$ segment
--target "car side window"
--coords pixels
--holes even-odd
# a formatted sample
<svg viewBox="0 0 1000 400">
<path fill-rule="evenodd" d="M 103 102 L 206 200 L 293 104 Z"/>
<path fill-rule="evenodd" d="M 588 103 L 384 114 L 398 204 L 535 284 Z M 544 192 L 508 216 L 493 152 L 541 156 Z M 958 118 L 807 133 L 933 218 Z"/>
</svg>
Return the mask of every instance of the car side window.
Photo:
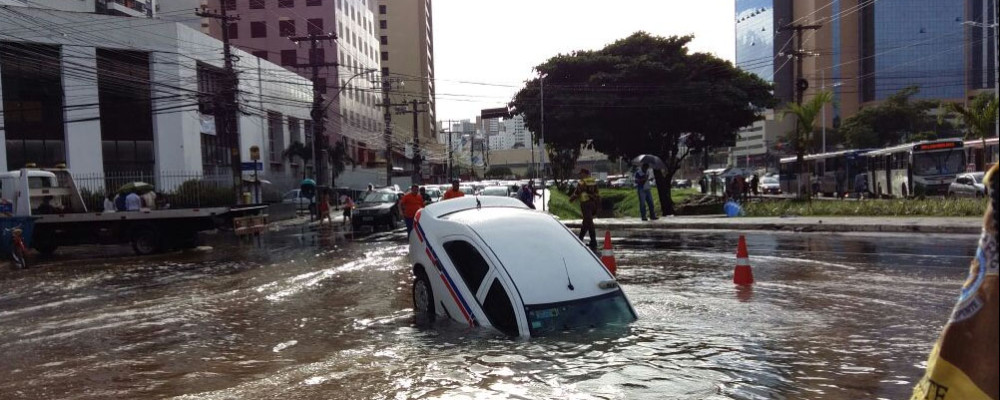
<svg viewBox="0 0 1000 400">
<path fill-rule="evenodd" d="M 483 304 L 483 309 L 492 325 L 505 334 L 515 336 L 519 333 L 513 307 L 509 297 L 498 279 L 494 278 Z"/>
<path fill-rule="evenodd" d="M 489 266 L 486 261 L 473 245 L 465 241 L 459 240 L 446 242 L 443 246 L 453 264 L 458 271 L 470 292 L 476 293 L 489 270 Z"/>
</svg>

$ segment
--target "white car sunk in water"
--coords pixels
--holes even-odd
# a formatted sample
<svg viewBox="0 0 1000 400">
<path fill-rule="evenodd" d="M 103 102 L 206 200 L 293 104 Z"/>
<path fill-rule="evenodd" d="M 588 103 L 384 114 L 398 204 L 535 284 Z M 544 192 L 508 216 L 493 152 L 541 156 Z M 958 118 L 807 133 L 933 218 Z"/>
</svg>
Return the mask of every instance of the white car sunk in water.
<svg viewBox="0 0 1000 400">
<path fill-rule="evenodd" d="M 440 316 L 471 326 L 491 327 L 507 335 L 527 337 L 574 329 L 586 329 L 607 325 L 624 325 L 636 320 L 636 313 L 613 277 L 594 254 L 570 231 L 550 215 L 532 210 L 516 199 L 490 196 L 478 197 L 467 196 L 436 203 L 422 209 L 416 216 L 416 227 L 410 237 L 409 249 L 414 275 L 413 293 L 415 314 L 420 321 L 430 322 Z"/>
</svg>

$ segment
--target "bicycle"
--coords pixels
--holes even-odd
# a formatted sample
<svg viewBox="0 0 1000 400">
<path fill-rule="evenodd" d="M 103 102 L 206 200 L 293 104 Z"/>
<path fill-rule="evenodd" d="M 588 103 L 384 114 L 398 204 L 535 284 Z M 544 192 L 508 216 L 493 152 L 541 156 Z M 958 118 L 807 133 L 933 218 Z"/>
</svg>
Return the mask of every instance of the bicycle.
<svg viewBox="0 0 1000 400">
<path fill-rule="evenodd" d="M 25 257 L 27 253 L 27 248 L 24 242 L 22 235 L 23 232 L 20 226 L 16 226 L 11 228 L 5 228 L 4 233 L 10 233 L 11 239 L 11 257 L 13 264 L 13 269 L 23 269 L 27 268 L 26 258 Z"/>
</svg>

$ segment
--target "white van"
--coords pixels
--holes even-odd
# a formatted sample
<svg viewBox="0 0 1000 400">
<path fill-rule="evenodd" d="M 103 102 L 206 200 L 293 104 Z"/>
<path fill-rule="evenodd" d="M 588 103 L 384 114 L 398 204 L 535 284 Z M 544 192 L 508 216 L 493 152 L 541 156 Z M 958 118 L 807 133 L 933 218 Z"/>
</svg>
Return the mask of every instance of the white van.
<svg viewBox="0 0 1000 400">
<path fill-rule="evenodd" d="M 636 313 L 613 277 L 594 254 L 569 230 L 550 215 L 530 209 L 517 199 L 490 196 L 478 197 L 468 196 L 434 203 L 418 212 L 409 247 L 414 276 L 413 293 L 415 313 L 419 319 L 431 321 L 438 317 L 446 317 L 470 326 L 490 327 L 508 335 L 527 337 L 574 329 L 585 329 L 606 325 L 624 325 L 636 320 Z"/>
</svg>

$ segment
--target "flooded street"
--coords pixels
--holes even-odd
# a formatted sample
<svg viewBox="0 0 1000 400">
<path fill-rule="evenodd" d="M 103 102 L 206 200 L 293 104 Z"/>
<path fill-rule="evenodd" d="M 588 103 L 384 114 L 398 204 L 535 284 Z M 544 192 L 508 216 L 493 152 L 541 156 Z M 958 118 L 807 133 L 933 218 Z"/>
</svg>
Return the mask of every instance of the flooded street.
<svg viewBox="0 0 1000 400">
<path fill-rule="evenodd" d="M 751 290 L 737 290 L 732 284 L 737 232 L 676 232 L 615 234 L 620 280 L 640 319 L 626 328 L 519 340 L 444 322 L 429 330 L 412 325 L 410 271 L 402 232 L 349 241 L 341 234 L 293 228 L 272 232 L 260 248 L 210 238 L 213 249 L 138 258 L 114 247 L 70 260 L 65 249 L 54 260 L 39 260 L 27 271 L 0 270 L 0 399 L 190 398 L 203 399 L 608 398 L 680 398 L 703 399 L 809 398 L 840 399 L 908 397 L 932 346 L 958 294 L 978 238 L 970 236 L 793 234 L 756 232 L 746 235 L 756 283 Z"/>
</svg>

